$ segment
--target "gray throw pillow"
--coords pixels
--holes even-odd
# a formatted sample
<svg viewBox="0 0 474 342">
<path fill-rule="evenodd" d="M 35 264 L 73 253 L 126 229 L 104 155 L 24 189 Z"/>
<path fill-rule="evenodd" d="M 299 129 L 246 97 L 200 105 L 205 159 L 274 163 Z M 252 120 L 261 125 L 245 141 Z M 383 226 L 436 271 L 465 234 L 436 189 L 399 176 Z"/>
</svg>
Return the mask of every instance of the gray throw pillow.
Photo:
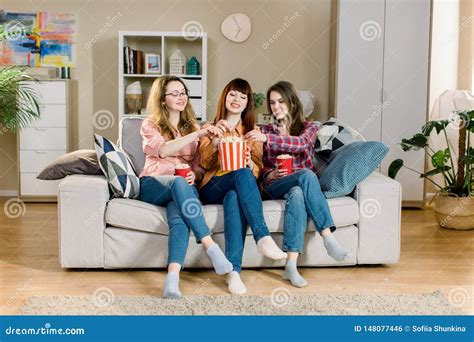
<svg viewBox="0 0 474 342">
<path fill-rule="evenodd" d="M 95 150 L 89 149 L 84 149 L 82 150 L 77 150 L 59 157 L 45 167 L 37 177 L 38 179 L 47 180 L 56 180 L 61 179 L 69 175 L 77 174 L 90 175 L 102 175 L 103 173 L 100 167 Z"/>
</svg>

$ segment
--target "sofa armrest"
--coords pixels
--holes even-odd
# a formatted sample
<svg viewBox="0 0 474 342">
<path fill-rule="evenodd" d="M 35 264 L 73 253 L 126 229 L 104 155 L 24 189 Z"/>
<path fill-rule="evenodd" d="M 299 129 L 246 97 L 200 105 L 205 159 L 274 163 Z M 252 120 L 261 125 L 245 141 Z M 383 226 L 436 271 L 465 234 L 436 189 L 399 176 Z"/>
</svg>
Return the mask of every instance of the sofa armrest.
<svg viewBox="0 0 474 342">
<path fill-rule="evenodd" d="M 400 237 L 401 215 L 401 187 L 400 183 L 378 172 L 374 172 L 362 182 L 357 185 L 354 196 L 359 206 L 359 211 L 360 217 L 358 226 L 359 232 L 357 259 L 357 264 L 387 264 L 398 263 L 400 256 Z"/>
<path fill-rule="evenodd" d="M 58 217 L 59 239 L 59 249 L 60 263 L 62 267 L 104 267 L 104 261 L 103 238 L 105 227 L 105 210 L 110 197 L 107 180 L 104 176 L 75 175 L 66 177 L 59 185 L 58 190 Z"/>
</svg>

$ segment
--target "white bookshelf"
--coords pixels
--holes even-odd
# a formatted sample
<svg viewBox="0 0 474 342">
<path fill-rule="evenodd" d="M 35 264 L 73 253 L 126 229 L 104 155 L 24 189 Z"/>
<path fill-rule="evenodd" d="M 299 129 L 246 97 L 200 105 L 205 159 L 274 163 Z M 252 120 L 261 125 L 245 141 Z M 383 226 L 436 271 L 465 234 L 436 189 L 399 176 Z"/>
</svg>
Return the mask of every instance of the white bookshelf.
<svg viewBox="0 0 474 342">
<path fill-rule="evenodd" d="M 207 116 L 207 33 L 203 32 L 193 36 L 192 40 L 185 36 L 183 32 L 138 31 L 119 31 L 119 61 L 118 65 L 119 71 L 119 94 L 118 98 L 119 102 L 119 121 L 126 115 L 132 115 L 126 112 L 125 90 L 128 85 L 136 81 L 140 81 L 142 89 L 143 97 L 142 108 L 145 108 L 148 94 L 152 84 L 157 77 L 169 74 L 169 57 L 175 49 L 179 48 L 186 57 L 188 62 L 192 55 L 196 57 L 200 64 L 200 75 L 174 75 L 183 79 L 189 90 L 189 99 L 192 104 L 198 119 L 206 122 Z M 124 68 L 124 48 L 125 46 L 148 53 L 160 54 L 161 74 L 126 74 Z"/>
</svg>

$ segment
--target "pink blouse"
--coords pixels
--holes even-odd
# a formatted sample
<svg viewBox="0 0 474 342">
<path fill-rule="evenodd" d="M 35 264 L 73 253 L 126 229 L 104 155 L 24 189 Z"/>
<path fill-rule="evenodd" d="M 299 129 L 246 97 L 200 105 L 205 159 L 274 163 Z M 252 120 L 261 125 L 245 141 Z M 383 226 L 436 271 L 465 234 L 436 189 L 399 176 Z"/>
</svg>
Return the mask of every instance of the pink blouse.
<svg viewBox="0 0 474 342">
<path fill-rule="evenodd" d="M 142 137 L 142 145 L 146 158 L 144 168 L 138 177 L 152 176 L 174 175 L 175 167 L 176 164 L 185 163 L 189 164 L 194 172 L 197 173 L 204 174 L 203 170 L 199 165 L 200 160 L 198 147 L 199 139 L 181 149 L 176 156 L 171 156 L 163 158 L 159 156 L 159 151 L 161 147 L 167 140 L 162 135 L 159 127 L 150 119 L 145 119 L 142 123 L 140 133 Z"/>
</svg>

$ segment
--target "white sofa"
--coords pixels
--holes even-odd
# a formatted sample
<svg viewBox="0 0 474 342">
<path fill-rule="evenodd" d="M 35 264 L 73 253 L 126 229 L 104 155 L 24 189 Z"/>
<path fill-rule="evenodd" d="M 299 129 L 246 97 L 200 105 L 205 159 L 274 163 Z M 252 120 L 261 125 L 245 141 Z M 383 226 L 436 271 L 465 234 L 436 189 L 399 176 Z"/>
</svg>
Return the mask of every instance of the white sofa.
<svg viewBox="0 0 474 342">
<path fill-rule="evenodd" d="M 73 268 L 161 268 L 166 267 L 168 244 L 168 229 L 165 208 L 130 199 L 110 199 L 107 182 L 104 176 L 73 175 L 66 178 L 60 183 L 58 193 L 59 247 L 60 263 L 62 267 Z M 398 262 L 400 253 L 401 188 L 399 183 L 379 173 L 375 172 L 357 186 L 352 196 L 330 199 L 329 206 L 337 228 L 334 234 L 337 239 L 350 253 L 351 257 L 343 262 L 336 262 L 326 254 L 321 237 L 315 233 L 313 223 L 309 222 L 305 237 L 304 252 L 299 259 L 300 266 L 322 266 L 368 264 L 390 264 Z M 121 146 L 128 154 L 137 171 L 142 169 L 144 161 L 139 132 L 142 118 L 131 117 L 123 120 L 120 124 L 120 138 Z M 283 229 L 284 200 L 270 200 L 264 202 L 265 219 L 274 239 L 281 245 Z M 283 261 L 272 261 L 257 253 L 256 246 L 249 228 L 244 252 L 243 267 L 276 267 L 285 265 Z M 205 217 L 216 241 L 224 249 L 223 207 L 219 205 L 205 205 L 204 209 Z M 210 262 L 203 249 L 195 243 L 195 239 L 192 235 L 185 263 L 186 268 L 211 267 Z"/>
</svg>

